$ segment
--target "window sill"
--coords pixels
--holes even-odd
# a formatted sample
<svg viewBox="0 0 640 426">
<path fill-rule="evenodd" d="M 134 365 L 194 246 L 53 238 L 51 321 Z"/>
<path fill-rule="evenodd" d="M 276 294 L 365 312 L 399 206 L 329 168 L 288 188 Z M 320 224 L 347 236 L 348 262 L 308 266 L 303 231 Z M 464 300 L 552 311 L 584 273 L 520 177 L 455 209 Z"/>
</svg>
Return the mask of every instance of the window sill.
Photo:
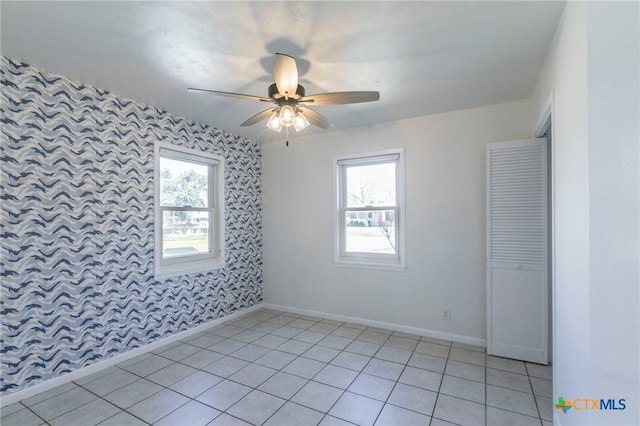
<svg viewBox="0 0 640 426">
<path fill-rule="evenodd" d="M 219 259 L 214 259 L 210 260 L 205 260 L 190 262 L 183 264 L 177 264 L 162 266 L 155 269 L 154 280 L 161 280 L 186 275 L 210 272 L 220 269 L 224 266 L 223 262 Z"/>
<path fill-rule="evenodd" d="M 375 262 L 358 261 L 334 260 L 333 265 L 337 267 L 352 268 L 363 269 L 378 270 L 382 270 L 396 272 L 406 272 L 406 265 L 402 264 L 396 264 Z"/>
</svg>

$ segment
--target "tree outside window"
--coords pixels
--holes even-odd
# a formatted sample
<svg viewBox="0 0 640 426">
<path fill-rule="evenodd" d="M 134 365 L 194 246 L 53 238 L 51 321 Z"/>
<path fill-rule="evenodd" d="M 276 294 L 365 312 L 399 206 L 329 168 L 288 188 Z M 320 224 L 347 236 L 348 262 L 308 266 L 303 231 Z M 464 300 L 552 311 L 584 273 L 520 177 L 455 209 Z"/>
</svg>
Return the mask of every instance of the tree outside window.
<svg viewBox="0 0 640 426">
<path fill-rule="evenodd" d="M 159 143 L 156 147 L 156 191 L 156 276 L 174 276 L 181 273 L 189 273 L 216 269 L 222 264 L 223 258 L 222 232 L 224 223 L 223 208 L 223 159 L 215 155 Z"/>
<path fill-rule="evenodd" d="M 401 265 L 402 261 L 399 250 L 400 234 L 399 212 L 402 207 L 398 194 L 402 192 L 401 165 L 401 150 L 391 153 L 337 159 L 337 187 L 338 193 L 336 263 L 396 264 Z"/>
</svg>

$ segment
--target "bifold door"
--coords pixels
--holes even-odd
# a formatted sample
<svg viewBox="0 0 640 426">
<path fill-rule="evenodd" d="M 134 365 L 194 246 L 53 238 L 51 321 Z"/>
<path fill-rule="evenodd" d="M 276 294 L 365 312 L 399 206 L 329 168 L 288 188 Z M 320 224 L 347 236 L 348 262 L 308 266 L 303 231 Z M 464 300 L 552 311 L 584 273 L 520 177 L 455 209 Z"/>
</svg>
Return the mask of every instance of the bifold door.
<svg viewBox="0 0 640 426">
<path fill-rule="evenodd" d="M 546 139 L 527 140 L 488 144 L 487 150 L 487 353 L 494 355 L 544 364 L 548 364 L 548 317 L 547 198 L 547 164 Z"/>
</svg>

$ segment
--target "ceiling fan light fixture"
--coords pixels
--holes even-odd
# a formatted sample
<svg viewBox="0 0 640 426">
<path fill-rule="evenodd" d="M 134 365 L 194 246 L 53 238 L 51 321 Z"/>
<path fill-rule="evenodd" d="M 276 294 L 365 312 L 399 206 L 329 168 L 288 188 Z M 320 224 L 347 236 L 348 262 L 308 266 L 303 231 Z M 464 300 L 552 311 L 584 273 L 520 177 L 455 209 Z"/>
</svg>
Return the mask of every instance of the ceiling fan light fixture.
<svg viewBox="0 0 640 426">
<path fill-rule="evenodd" d="M 299 132 L 303 130 L 307 127 L 308 127 L 310 123 L 301 111 L 297 111 L 294 120 L 293 124 L 296 131 Z"/>
<path fill-rule="evenodd" d="M 282 128 L 282 123 L 280 117 L 280 111 L 278 110 L 274 112 L 273 113 L 267 123 L 267 127 L 272 130 L 278 132 L 280 132 Z"/>
<path fill-rule="evenodd" d="M 271 103 L 276 105 L 259 112 L 243 122 L 241 126 L 251 126 L 268 118 L 267 127 L 276 132 L 281 132 L 283 126 L 288 128 L 293 126 L 298 133 L 312 124 L 323 129 L 328 129 L 332 127 L 328 119 L 307 106 L 326 105 L 337 105 L 377 101 L 381 97 L 378 91 L 352 91 L 323 93 L 307 96 L 305 89 L 299 82 L 299 76 L 295 58 L 287 54 L 276 53 L 273 70 L 274 83 L 269 86 L 267 97 L 262 97 L 238 93 L 219 91 L 206 89 L 188 88 L 189 91 L 199 93 L 208 93 L 221 96 Z"/>
<path fill-rule="evenodd" d="M 292 126 L 294 123 L 295 116 L 295 112 L 291 106 L 287 105 L 286 105 L 280 108 L 280 121 L 283 126 L 288 127 Z"/>
</svg>

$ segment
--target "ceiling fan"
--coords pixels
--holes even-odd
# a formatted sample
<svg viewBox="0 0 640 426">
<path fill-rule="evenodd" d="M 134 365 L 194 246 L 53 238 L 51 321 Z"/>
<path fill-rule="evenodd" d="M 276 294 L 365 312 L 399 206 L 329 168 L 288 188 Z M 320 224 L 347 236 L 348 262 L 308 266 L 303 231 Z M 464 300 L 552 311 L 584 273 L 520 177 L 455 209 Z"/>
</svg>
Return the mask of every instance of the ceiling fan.
<svg viewBox="0 0 640 426">
<path fill-rule="evenodd" d="M 193 88 L 187 88 L 191 92 L 208 93 L 216 95 L 269 103 L 275 104 L 275 106 L 260 112 L 243 122 L 240 126 L 250 126 L 268 118 L 267 127 L 279 133 L 283 127 L 294 127 L 296 131 L 300 131 L 312 124 L 326 130 L 332 126 L 328 118 L 306 106 L 346 104 L 377 101 L 380 93 L 376 91 L 352 91 L 324 93 L 306 96 L 305 89 L 302 85 L 298 84 L 298 72 L 295 58 L 286 54 L 276 53 L 273 74 L 275 82 L 268 87 L 268 97 L 262 97 L 244 94 Z"/>
</svg>

